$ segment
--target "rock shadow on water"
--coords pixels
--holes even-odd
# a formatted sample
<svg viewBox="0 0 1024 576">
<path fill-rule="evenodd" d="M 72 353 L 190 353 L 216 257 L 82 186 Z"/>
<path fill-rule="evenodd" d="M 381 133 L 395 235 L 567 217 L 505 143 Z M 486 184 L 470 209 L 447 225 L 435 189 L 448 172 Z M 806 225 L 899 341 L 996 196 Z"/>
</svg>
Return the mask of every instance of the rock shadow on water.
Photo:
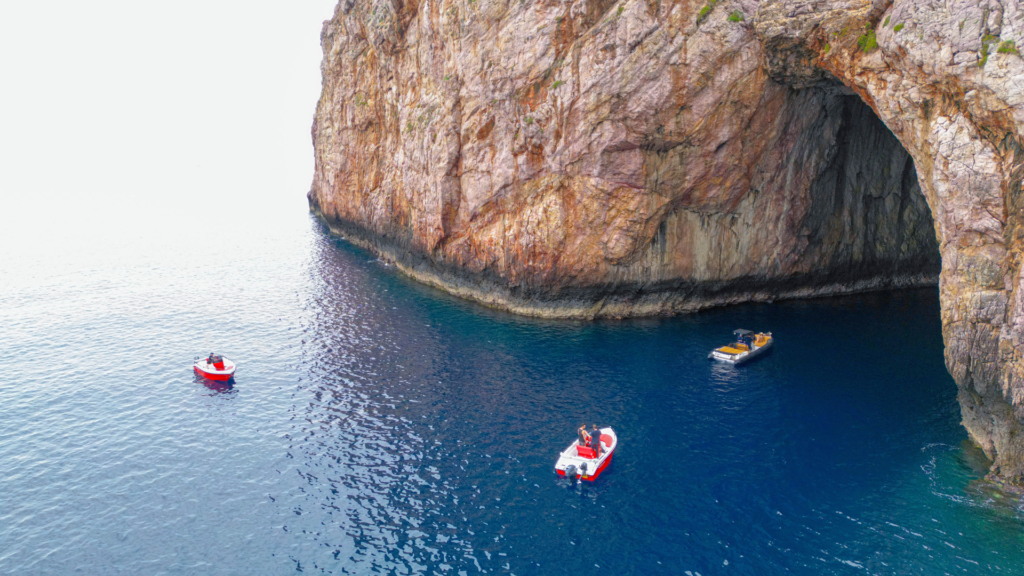
<svg viewBox="0 0 1024 576">
<path fill-rule="evenodd" d="M 999 526 L 1011 533 L 1019 533 L 1024 526 L 1024 492 L 1019 488 L 1005 482 L 989 472 L 992 462 L 983 451 L 966 438 L 958 445 L 937 443 L 924 446 L 921 450 L 932 455 L 922 469 L 931 485 L 931 494 L 965 507 L 983 511 L 989 527 L 1000 531 Z"/>
<path fill-rule="evenodd" d="M 973 501 L 993 511 L 1001 518 L 1008 520 L 1015 520 L 1019 523 L 1024 521 L 1024 488 L 1014 484 L 1006 482 L 996 475 L 990 472 L 992 462 L 977 445 L 969 440 L 964 440 L 957 455 L 960 465 L 968 469 L 972 476 L 982 476 L 969 482 L 965 490 L 966 495 Z"/>
</svg>

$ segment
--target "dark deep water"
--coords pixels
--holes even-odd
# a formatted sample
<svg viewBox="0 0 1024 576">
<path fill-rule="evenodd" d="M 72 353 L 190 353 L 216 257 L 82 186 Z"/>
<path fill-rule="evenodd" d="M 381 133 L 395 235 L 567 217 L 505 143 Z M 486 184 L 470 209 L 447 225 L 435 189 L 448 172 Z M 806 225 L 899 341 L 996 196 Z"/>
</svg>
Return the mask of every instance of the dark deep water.
<svg viewBox="0 0 1024 576">
<path fill-rule="evenodd" d="M 287 217 L 273 227 L 198 228 L 172 246 L 144 238 L 95 246 L 61 245 L 52 266 L 36 266 L 36 253 L 4 255 L 0 276 L 0 574 L 279 574 L 290 573 L 567 574 L 589 569 L 601 574 L 1024 574 L 1024 516 L 1019 503 L 979 485 L 986 464 L 965 442 L 953 383 L 944 368 L 937 296 L 934 290 L 734 307 L 679 318 L 596 323 L 539 321 L 493 312 L 415 284 L 363 252 L 328 236 L 312 218 Z M 622 439 L 613 464 L 596 484 L 571 485 L 553 475 L 553 462 L 582 422 L 613 425 Z M 774 331 L 777 347 L 767 358 L 738 369 L 708 362 L 705 354 L 738 327 Z M 194 355 L 220 351 L 241 365 L 233 388 L 195 382 L 189 367 Z"/>
</svg>

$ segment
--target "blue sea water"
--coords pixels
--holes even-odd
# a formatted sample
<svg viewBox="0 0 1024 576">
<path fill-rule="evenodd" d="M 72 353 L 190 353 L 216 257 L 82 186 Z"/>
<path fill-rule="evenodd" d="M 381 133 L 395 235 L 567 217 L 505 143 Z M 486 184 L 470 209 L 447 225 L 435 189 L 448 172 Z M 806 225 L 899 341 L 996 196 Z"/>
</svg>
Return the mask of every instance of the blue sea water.
<svg viewBox="0 0 1024 576">
<path fill-rule="evenodd" d="M 565 574 L 588 570 L 605 574 L 1024 574 L 1024 515 L 1020 503 L 979 483 L 987 465 L 960 427 L 955 385 L 944 368 L 937 291 L 924 290 L 724 308 L 676 318 L 593 322 L 543 321 L 492 311 L 414 283 L 367 253 L 330 236 L 296 204 L 293 212 L 213 226 L 185 222 L 170 236 L 139 231 L 83 239 L 61 230 L 47 247 L 5 252 L 0 272 L 0 574 Z M 582 422 L 615 426 L 621 441 L 613 462 L 597 483 L 572 484 L 555 476 L 552 464 Z M 739 369 L 707 361 L 705 354 L 738 327 L 774 331 L 777 349 L 763 359 Z M 189 368 L 195 355 L 222 352 L 241 366 L 233 387 L 198 381 Z"/>
</svg>

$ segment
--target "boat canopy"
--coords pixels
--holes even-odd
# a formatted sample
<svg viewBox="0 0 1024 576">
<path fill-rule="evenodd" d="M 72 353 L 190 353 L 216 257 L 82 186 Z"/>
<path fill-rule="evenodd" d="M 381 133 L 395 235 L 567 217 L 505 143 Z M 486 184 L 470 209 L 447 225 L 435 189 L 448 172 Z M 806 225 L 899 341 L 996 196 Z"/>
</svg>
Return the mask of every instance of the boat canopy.
<svg viewBox="0 0 1024 576">
<path fill-rule="evenodd" d="M 737 329 L 733 331 L 733 334 L 738 337 L 739 336 L 747 335 L 749 334 L 753 334 L 753 332 L 749 330 L 743 329 Z"/>
</svg>

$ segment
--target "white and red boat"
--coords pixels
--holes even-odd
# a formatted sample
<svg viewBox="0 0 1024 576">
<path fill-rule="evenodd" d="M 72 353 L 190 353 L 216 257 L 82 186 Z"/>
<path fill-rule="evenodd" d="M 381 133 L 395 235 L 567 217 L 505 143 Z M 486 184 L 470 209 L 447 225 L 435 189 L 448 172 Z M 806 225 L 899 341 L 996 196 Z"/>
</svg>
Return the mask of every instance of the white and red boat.
<svg viewBox="0 0 1024 576">
<path fill-rule="evenodd" d="M 574 441 L 566 450 L 561 453 L 555 465 L 555 469 L 558 475 L 589 481 L 594 481 L 606 468 L 611 461 L 617 445 L 617 437 L 612 427 L 600 428 L 601 453 L 598 455 L 594 454 L 594 450 L 588 447 L 579 445 L 579 440 Z"/>
<path fill-rule="evenodd" d="M 211 380 L 226 381 L 231 379 L 235 373 L 236 365 L 231 361 L 219 355 L 211 353 L 208 357 L 201 359 L 197 357 L 194 363 L 194 371 L 197 375 Z"/>
</svg>

